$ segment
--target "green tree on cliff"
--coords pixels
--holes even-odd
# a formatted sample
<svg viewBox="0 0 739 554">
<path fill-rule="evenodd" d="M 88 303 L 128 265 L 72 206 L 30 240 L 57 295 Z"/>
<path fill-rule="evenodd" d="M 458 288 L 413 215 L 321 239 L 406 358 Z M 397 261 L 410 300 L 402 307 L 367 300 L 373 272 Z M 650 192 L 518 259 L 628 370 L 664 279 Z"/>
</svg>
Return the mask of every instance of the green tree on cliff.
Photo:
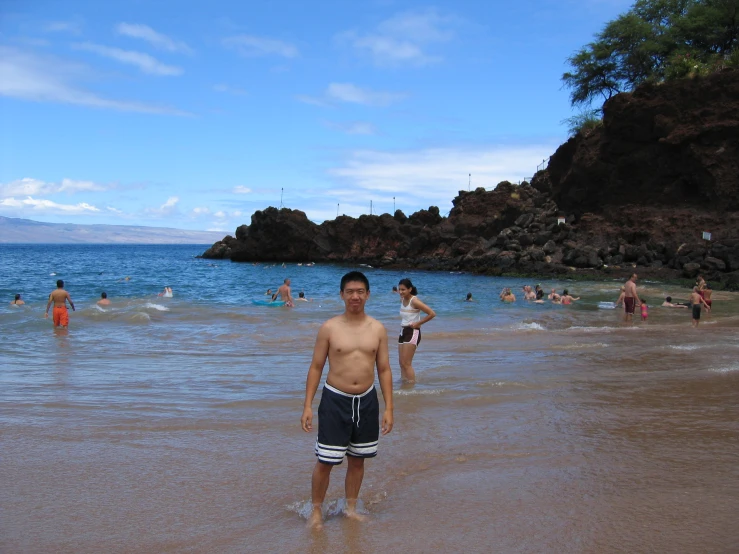
<svg viewBox="0 0 739 554">
<path fill-rule="evenodd" d="M 676 78 L 713 71 L 729 65 L 739 65 L 739 0 L 637 0 L 630 10 L 607 24 L 592 42 L 582 48 L 567 60 L 573 70 L 563 73 L 562 80 L 571 91 L 570 99 L 573 106 L 587 106 L 598 100 L 605 101 L 615 94 L 633 89 L 644 82 Z"/>
</svg>

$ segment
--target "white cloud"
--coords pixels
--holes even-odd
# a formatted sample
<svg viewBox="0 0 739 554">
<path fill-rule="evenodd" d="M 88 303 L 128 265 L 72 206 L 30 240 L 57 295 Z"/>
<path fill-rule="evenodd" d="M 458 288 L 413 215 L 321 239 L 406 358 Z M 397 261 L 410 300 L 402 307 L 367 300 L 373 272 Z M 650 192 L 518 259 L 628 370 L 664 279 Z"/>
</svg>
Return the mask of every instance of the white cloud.
<svg viewBox="0 0 739 554">
<path fill-rule="evenodd" d="M 377 131 L 373 124 L 366 122 L 358 122 L 342 123 L 328 122 L 327 125 L 331 128 L 350 135 L 374 135 Z"/>
<path fill-rule="evenodd" d="M 304 96 L 298 96 L 297 99 L 302 102 L 323 106 L 331 105 L 338 102 L 349 103 L 378 107 L 383 107 L 402 100 L 408 96 L 406 94 L 381 91 L 375 91 L 368 89 L 359 87 L 351 83 L 330 83 L 322 97 L 316 98 Z"/>
<path fill-rule="evenodd" d="M 236 211 L 232 211 L 230 215 L 232 216 L 230 217 L 240 217 L 242 214 L 243 213 L 239 210 L 234 210 Z"/>
<path fill-rule="evenodd" d="M 349 185 L 326 192 L 326 195 L 356 203 L 361 199 L 376 199 L 386 201 L 394 196 L 419 207 L 427 207 L 429 202 L 447 205 L 457 195 L 459 190 L 466 190 L 468 185 L 468 175 L 472 173 L 472 188 L 481 187 L 491 189 L 501 181 L 508 180 L 513 182 L 532 177 L 538 163 L 553 151 L 553 144 L 544 144 L 539 146 L 521 147 L 495 146 L 473 149 L 451 148 L 439 148 L 405 152 L 388 152 L 365 150 L 354 152 L 342 167 L 332 168 L 329 173 Z"/>
<path fill-rule="evenodd" d="M 340 34 L 337 38 L 340 43 L 349 45 L 362 55 L 367 55 L 377 66 L 401 66 L 406 65 L 423 66 L 442 61 L 442 56 L 428 54 L 426 50 L 429 45 L 451 41 L 455 35 L 455 28 L 461 24 L 462 20 L 456 16 L 444 15 L 433 9 L 421 11 L 400 13 L 380 23 L 372 32 L 364 33 L 350 31 Z"/>
<path fill-rule="evenodd" d="M 79 21 L 53 21 L 46 23 L 43 27 L 44 32 L 65 32 L 73 34 L 80 34 L 82 25 Z"/>
<path fill-rule="evenodd" d="M 74 78 L 84 77 L 87 72 L 84 67 L 55 58 L 38 56 L 12 48 L 0 46 L 0 95 L 29 101 L 61 103 L 106 109 L 143 113 L 185 116 L 190 114 L 173 108 L 123 100 L 116 100 L 104 98 L 77 86 L 72 82 Z"/>
<path fill-rule="evenodd" d="M 217 84 L 213 86 L 213 90 L 217 92 L 226 93 L 235 95 L 240 96 L 246 95 L 247 91 L 243 89 L 225 84 Z"/>
<path fill-rule="evenodd" d="M 143 72 L 148 74 L 164 76 L 175 76 L 180 75 L 184 72 L 181 68 L 164 64 L 147 54 L 134 51 L 130 51 L 108 47 L 91 43 L 83 43 L 74 45 L 76 49 L 95 53 L 102 56 L 115 60 L 121 63 L 136 66 Z"/>
<path fill-rule="evenodd" d="M 157 208 L 148 208 L 144 210 L 147 213 L 159 215 L 171 215 L 177 212 L 177 205 L 179 201 L 179 197 L 175 196 L 170 196 L 162 205 Z"/>
<path fill-rule="evenodd" d="M 106 190 L 111 187 L 98 184 L 91 181 L 78 181 L 66 178 L 62 179 L 61 183 L 45 182 L 37 179 L 29 178 L 23 178 L 4 184 L 0 183 L 0 196 L 21 196 L 48 195 L 63 192 L 70 194 L 83 191 L 87 192 L 102 191 Z"/>
<path fill-rule="evenodd" d="M 122 215 L 123 213 L 123 211 L 113 207 L 107 206 L 106 209 L 107 210 L 118 215 Z"/>
<path fill-rule="evenodd" d="M 227 218 L 228 217 L 226 213 L 223 211 L 218 211 L 213 214 L 214 217 L 221 219 Z"/>
<path fill-rule="evenodd" d="M 294 58 L 299 55 L 299 51 L 294 45 L 280 40 L 243 34 L 223 39 L 222 44 L 228 48 L 234 49 L 243 56 L 248 57 L 256 57 L 268 55 L 275 55 L 287 58 Z"/>
<path fill-rule="evenodd" d="M 73 205 L 61 204 L 45 199 L 35 199 L 30 196 L 21 200 L 17 200 L 13 197 L 0 200 L 0 207 L 7 208 L 12 208 L 24 210 L 27 209 L 35 213 L 39 212 L 54 213 L 77 214 L 89 214 L 101 211 L 98 208 L 87 203 L 80 203 Z"/>
<path fill-rule="evenodd" d="M 213 227 L 206 229 L 206 231 L 211 232 L 222 232 L 226 233 L 231 232 L 221 226 L 217 226 L 220 224 L 217 222 L 212 223 L 218 227 Z"/>
<path fill-rule="evenodd" d="M 239 186 L 234 187 L 232 192 L 238 194 L 248 194 L 252 192 L 253 191 L 249 188 L 241 185 Z"/>
<path fill-rule="evenodd" d="M 362 104 L 372 106 L 385 106 L 403 99 L 406 95 L 379 91 L 374 91 L 367 89 L 363 89 L 350 83 L 331 83 L 327 89 L 326 94 L 329 98 L 342 102 Z"/>
<path fill-rule="evenodd" d="M 184 42 L 175 40 L 163 34 L 157 32 L 147 25 L 139 24 L 131 24 L 123 22 L 116 25 L 115 29 L 118 34 L 147 41 L 157 48 L 171 52 L 175 52 L 192 53 L 191 48 Z"/>
</svg>

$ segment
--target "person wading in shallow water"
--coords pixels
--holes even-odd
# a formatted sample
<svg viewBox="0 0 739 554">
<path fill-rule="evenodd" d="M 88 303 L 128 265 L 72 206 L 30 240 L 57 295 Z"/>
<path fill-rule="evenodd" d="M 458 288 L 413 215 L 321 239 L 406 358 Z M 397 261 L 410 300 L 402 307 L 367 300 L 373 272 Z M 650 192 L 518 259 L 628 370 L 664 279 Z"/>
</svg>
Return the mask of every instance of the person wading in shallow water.
<svg viewBox="0 0 739 554">
<path fill-rule="evenodd" d="M 636 286 L 637 274 L 633 273 L 624 286 L 624 295 L 623 300 L 625 315 L 625 321 L 631 321 L 634 314 L 635 308 L 641 304 L 636 290 Z"/>
<path fill-rule="evenodd" d="M 398 342 L 399 360 L 402 380 L 409 383 L 415 382 L 415 373 L 412 363 L 416 350 L 421 341 L 421 326 L 435 317 L 435 312 L 423 302 L 417 298 L 417 289 L 408 278 L 400 280 L 398 287 L 401 304 L 400 312 L 401 320 L 401 331 Z M 427 315 L 422 320 L 421 312 Z"/>
<path fill-rule="evenodd" d="M 57 280 L 57 289 L 51 292 L 47 304 L 45 318 L 48 318 L 49 309 L 52 303 L 54 304 L 53 313 L 53 322 L 55 327 L 62 327 L 66 329 L 68 327 L 69 319 L 66 303 L 68 301 L 73 311 L 75 311 L 75 307 L 68 292 L 64 290 L 64 280 Z"/>
<path fill-rule="evenodd" d="M 376 456 L 380 429 L 385 436 L 393 427 L 392 377 L 389 360 L 387 331 L 381 323 L 364 313 L 364 308 L 370 294 L 369 282 L 364 274 L 354 271 L 341 277 L 340 294 L 345 306 L 344 313 L 325 322 L 319 330 L 307 376 L 304 408 L 301 418 L 302 430 L 311 432 L 313 416 L 312 405 L 327 358 L 329 362 L 329 369 L 318 410 L 318 435 L 315 445 L 315 453 L 318 458 L 312 474 L 312 511 L 307 525 L 316 531 L 323 527 L 322 505 L 329 485 L 331 469 L 348 457 L 348 467 L 345 480 L 346 517 L 361 521 L 365 517 L 357 513 L 357 501 L 364 474 L 364 459 Z M 379 421 L 379 404 L 374 382 L 375 366 L 385 406 L 381 428 Z"/>
</svg>

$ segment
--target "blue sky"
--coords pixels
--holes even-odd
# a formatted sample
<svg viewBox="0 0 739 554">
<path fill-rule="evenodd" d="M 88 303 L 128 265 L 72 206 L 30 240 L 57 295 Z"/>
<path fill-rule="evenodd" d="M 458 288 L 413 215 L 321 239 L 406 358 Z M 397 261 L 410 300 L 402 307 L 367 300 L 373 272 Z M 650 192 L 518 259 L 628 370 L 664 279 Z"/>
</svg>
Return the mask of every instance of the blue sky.
<svg viewBox="0 0 739 554">
<path fill-rule="evenodd" d="M 117 2 L 4 0 L 0 9 L 0 215 L 52 222 L 129 224 L 231 232 L 259 209 L 281 205 L 302 210 L 315 222 L 334 218 L 338 212 L 355 217 L 365 213 L 392 212 L 393 204 L 408 214 L 435 204 L 446 214 L 457 191 L 479 186 L 491 188 L 501 180 L 517 181 L 531 175 L 568 135 L 562 120 L 572 115 L 567 91 L 560 87 L 565 59 L 631 3 L 623 0 L 396 2 L 390 0 L 250 2 L 211 0 L 207 2 L 137 1 Z"/>
</svg>

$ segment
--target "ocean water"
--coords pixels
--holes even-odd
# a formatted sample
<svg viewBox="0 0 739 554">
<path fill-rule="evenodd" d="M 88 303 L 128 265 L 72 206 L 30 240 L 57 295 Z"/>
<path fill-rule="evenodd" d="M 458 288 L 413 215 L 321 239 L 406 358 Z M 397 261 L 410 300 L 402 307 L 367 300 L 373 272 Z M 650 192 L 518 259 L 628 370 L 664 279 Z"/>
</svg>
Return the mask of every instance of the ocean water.
<svg viewBox="0 0 739 554">
<path fill-rule="evenodd" d="M 508 285 L 516 292 L 537 280 L 326 265 L 256 265 L 197 259 L 207 246 L 0 245 L 0 249 L 0 552 L 243 552 L 448 551 L 493 552 L 730 552 L 739 549 L 739 536 L 734 515 L 739 507 L 739 340 L 739 295 L 714 292 L 714 310 L 693 330 L 689 311 L 659 307 L 665 294 L 684 300 L 689 292 L 654 282 L 639 285 L 651 308 L 647 322 L 624 323 L 620 310 L 607 309 L 617 296 L 620 282 L 540 281 L 545 290 L 567 288 L 582 300 L 569 306 L 500 303 L 498 293 Z M 379 457 L 368 462 L 361 497 L 369 522 L 360 525 L 340 517 L 344 467 L 335 468 L 327 499 L 327 524 L 320 536 L 305 530 L 315 436 L 299 430 L 306 373 L 319 324 L 344 309 L 338 294 L 340 276 L 352 268 L 365 271 L 372 286 L 366 311 L 387 326 L 392 344 L 399 329 L 398 297 L 390 292 L 399 279 L 409 276 L 438 317 L 423 327 L 423 340 L 414 361 L 419 382 L 414 386 L 400 385 L 396 351 L 392 348 L 396 429 L 381 439 Z M 47 296 L 61 277 L 76 304 L 68 331 L 55 330 L 43 316 Z M 256 305 L 286 277 L 311 300 L 290 309 Z M 104 290 L 113 303 L 104 310 L 94 304 Z M 9 306 L 15 292 L 24 295 L 25 307 Z M 173 299 L 157 296 L 166 285 L 173 288 Z M 472 291 L 475 302 L 462 301 Z"/>
</svg>

